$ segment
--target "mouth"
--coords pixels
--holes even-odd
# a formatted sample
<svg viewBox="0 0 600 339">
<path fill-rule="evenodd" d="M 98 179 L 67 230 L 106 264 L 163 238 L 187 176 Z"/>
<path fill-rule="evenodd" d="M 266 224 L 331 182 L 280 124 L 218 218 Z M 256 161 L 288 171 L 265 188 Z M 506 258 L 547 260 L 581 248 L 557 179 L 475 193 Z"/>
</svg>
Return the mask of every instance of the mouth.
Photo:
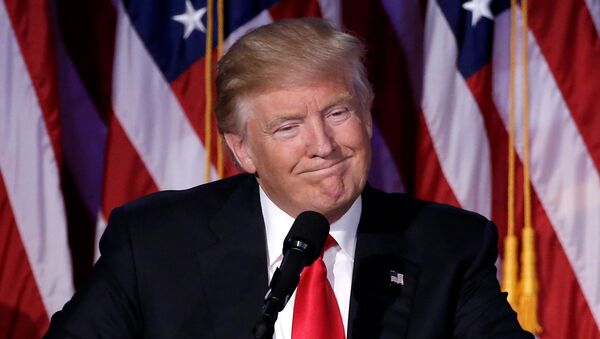
<svg viewBox="0 0 600 339">
<path fill-rule="evenodd" d="M 310 169 L 302 171 L 300 174 L 311 174 L 322 175 L 333 174 L 343 169 L 345 164 L 349 157 L 345 157 L 335 161 L 325 163 Z"/>
</svg>

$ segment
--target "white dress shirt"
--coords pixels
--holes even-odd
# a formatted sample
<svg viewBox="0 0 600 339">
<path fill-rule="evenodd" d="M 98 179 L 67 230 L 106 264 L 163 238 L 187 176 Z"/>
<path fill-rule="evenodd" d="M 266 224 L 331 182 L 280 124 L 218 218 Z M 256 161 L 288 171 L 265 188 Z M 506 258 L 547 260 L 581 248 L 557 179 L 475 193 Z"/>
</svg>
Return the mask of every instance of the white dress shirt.
<svg viewBox="0 0 600 339">
<path fill-rule="evenodd" d="M 348 211 L 337 221 L 331 225 L 330 234 L 336 241 L 338 245 L 330 248 L 324 253 L 324 261 L 327 268 L 327 275 L 337 299 L 346 335 L 347 330 L 349 307 L 356 240 L 356 233 L 362 209 L 362 203 L 360 195 Z M 273 203 L 260 187 L 260 199 L 263 217 L 265 222 L 268 252 L 268 265 L 269 281 L 281 263 L 283 258 L 282 250 L 284 239 L 295 220 Z M 291 339 L 293 312 L 295 300 L 295 291 L 280 315 L 275 325 L 274 339 Z"/>
</svg>

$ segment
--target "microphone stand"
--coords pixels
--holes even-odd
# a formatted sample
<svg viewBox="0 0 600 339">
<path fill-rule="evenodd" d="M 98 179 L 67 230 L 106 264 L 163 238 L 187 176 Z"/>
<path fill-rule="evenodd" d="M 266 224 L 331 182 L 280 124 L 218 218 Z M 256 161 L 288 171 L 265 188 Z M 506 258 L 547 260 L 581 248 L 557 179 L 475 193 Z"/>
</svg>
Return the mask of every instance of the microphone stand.
<svg viewBox="0 0 600 339">
<path fill-rule="evenodd" d="M 255 326 L 253 330 L 254 337 L 257 339 L 272 339 L 274 331 L 274 325 L 277 319 L 278 314 L 285 306 L 298 285 L 300 278 L 300 273 L 305 263 L 305 256 L 302 250 L 298 248 L 290 248 L 286 254 L 280 267 L 276 269 L 272 278 L 267 295 L 262 308 L 262 314 Z M 303 243 L 297 240 L 297 243 Z"/>
<path fill-rule="evenodd" d="M 277 286 L 277 282 L 282 279 L 288 280 L 286 278 L 290 279 L 292 277 L 281 277 L 281 272 L 280 268 L 277 268 L 273 276 L 270 288 L 262 308 L 262 313 L 261 317 L 256 324 L 253 330 L 254 339 L 272 339 L 274 332 L 274 325 L 278 317 L 278 313 L 284 308 L 292 293 L 298 285 L 299 277 L 297 277 L 288 283 L 285 293 L 281 293 L 281 291 L 273 290 L 273 286 Z M 283 299 L 278 296 L 282 295 Z"/>
<path fill-rule="evenodd" d="M 267 301 L 263 307 L 263 313 L 261 317 L 255 326 L 253 332 L 254 338 L 259 339 L 272 339 L 274 332 L 274 325 L 277 319 L 279 311 L 277 309 L 281 307 L 275 302 Z"/>
</svg>

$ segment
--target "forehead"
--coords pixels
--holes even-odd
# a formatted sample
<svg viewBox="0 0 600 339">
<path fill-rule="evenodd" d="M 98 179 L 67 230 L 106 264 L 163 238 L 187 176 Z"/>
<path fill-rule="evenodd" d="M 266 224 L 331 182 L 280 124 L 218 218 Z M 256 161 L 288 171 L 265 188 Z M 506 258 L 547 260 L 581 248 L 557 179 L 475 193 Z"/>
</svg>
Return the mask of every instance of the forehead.
<svg viewBox="0 0 600 339">
<path fill-rule="evenodd" d="M 308 84 L 275 87 L 268 89 L 248 98 L 247 103 L 247 107 L 252 117 L 256 118 L 267 113 L 275 114 L 280 113 L 284 114 L 289 113 L 306 113 L 310 111 L 327 109 L 330 106 L 343 103 L 348 105 L 353 99 L 351 93 L 344 82 L 336 81 L 321 81 Z"/>
</svg>

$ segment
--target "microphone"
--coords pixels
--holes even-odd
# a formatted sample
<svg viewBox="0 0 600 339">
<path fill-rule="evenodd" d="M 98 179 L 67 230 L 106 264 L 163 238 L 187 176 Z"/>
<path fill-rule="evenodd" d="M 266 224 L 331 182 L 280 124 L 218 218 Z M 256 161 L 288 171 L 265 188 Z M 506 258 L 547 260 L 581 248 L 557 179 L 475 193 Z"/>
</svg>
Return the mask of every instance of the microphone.
<svg viewBox="0 0 600 339">
<path fill-rule="evenodd" d="M 280 267 L 276 269 L 271 281 L 262 309 L 262 315 L 252 331 L 256 339 L 272 339 L 274 328 L 274 324 L 277 319 L 278 314 L 285 306 L 299 283 L 300 273 L 305 266 L 309 266 L 319 257 L 329 232 L 330 226 L 328 221 L 322 214 L 312 211 L 306 211 L 298 215 L 284 241 L 283 248 L 284 257 Z"/>
</svg>

